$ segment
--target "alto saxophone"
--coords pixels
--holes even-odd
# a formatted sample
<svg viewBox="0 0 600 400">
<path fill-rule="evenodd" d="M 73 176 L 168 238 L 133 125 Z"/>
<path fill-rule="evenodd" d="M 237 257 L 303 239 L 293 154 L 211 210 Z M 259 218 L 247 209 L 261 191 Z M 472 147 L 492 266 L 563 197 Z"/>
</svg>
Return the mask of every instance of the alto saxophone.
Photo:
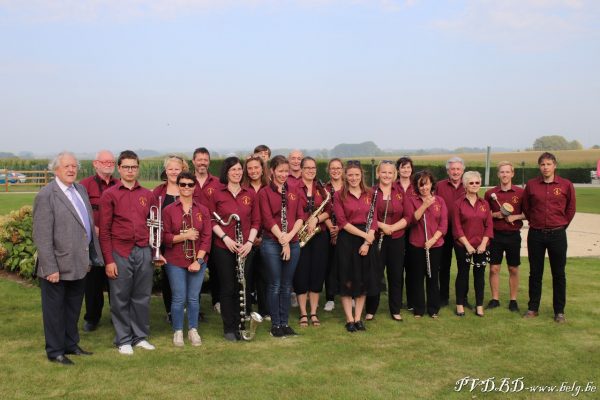
<svg viewBox="0 0 600 400">
<path fill-rule="evenodd" d="M 299 241 L 299 246 L 302 248 L 317 234 L 322 230 L 318 224 L 311 234 L 308 231 L 308 224 L 311 218 L 317 218 L 323 212 L 324 208 L 329 201 L 331 197 L 330 193 L 326 190 L 326 198 L 322 203 L 306 220 L 300 229 L 298 233 Z"/>
<path fill-rule="evenodd" d="M 240 310 L 240 316 L 239 333 L 240 337 L 247 341 L 252 340 L 255 336 L 257 327 L 263 320 L 262 316 L 256 312 L 252 312 L 249 316 L 247 313 L 246 286 L 245 271 L 245 265 L 246 257 L 237 254 L 237 263 L 236 270 L 237 278 L 240 288 L 239 292 Z M 235 233 L 236 244 L 240 245 L 243 244 L 243 235 L 241 227 L 241 221 L 239 215 L 231 213 L 227 221 L 223 221 L 221 217 L 215 212 L 212 212 L 216 219 L 222 226 L 226 226 L 230 224 L 232 219 L 236 220 Z M 250 322 L 250 329 L 244 329 L 247 322 Z"/>
</svg>

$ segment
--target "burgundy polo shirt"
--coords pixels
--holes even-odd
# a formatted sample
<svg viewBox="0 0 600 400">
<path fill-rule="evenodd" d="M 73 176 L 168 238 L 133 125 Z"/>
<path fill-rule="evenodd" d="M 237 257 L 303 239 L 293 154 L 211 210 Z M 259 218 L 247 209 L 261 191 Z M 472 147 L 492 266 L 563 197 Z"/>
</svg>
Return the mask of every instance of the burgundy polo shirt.
<svg viewBox="0 0 600 400">
<path fill-rule="evenodd" d="M 481 243 L 484 237 L 493 238 L 493 221 L 489 204 L 485 200 L 478 197 L 474 205 L 471 205 L 470 201 L 465 197 L 455 202 L 452 220 L 453 226 L 453 234 L 455 243 L 464 248 L 464 245 L 457 239 L 464 236 L 473 247 L 477 248 Z"/>
<path fill-rule="evenodd" d="M 274 237 L 271 230 L 276 224 L 281 230 L 281 221 L 282 199 L 281 193 L 278 192 L 275 185 L 271 184 L 264 188 L 259 193 L 259 200 L 263 229 L 264 227 L 263 235 L 268 237 L 278 242 L 279 238 Z M 288 233 L 298 219 L 302 220 L 303 212 L 300 206 L 299 197 L 296 189 L 288 187 L 286 194 L 287 202 L 286 213 L 287 217 Z M 296 234 L 291 242 L 295 242 L 299 239 Z"/>
<path fill-rule="evenodd" d="M 164 256 L 168 263 L 179 267 L 186 268 L 196 260 L 196 253 L 191 261 L 185 257 L 183 248 L 184 242 L 173 243 L 175 235 L 180 234 L 183 227 L 184 214 L 182 202 L 179 199 L 162 209 L 163 229 Z M 188 224 L 188 228 L 193 228 L 199 232 L 199 236 L 195 243 L 195 248 L 196 252 L 203 250 L 208 254 L 211 247 L 212 227 L 209 209 L 193 200 L 190 216 L 185 217 L 186 224 Z M 189 225 L 191 219 L 191 227 Z"/>
<path fill-rule="evenodd" d="M 110 187 L 114 186 L 118 181 L 118 180 L 111 176 L 108 182 L 104 181 L 98 174 L 90 176 L 81 180 L 80 184 L 86 188 L 88 195 L 93 211 L 94 225 L 99 228 L 100 218 L 99 211 L 100 199 L 104 191 Z"/>
<path fill-rule="evenodd" d="M 334 198 L 334 210 L 337 220 L 337 224 L 340 230 L 344 228 L 349 223 L 355 226 L 360 225 L 366 225 L 368 215 L 372 202 L 373 192 L 362 192 L 359 198 L 356 197 L 350 193 L 344 198 L 342 198 L 343 191 L 341 190 L 336 192 Z M 373 216 L 373 220 L 369 228 L 369 230 L 377 231 L 377 216 L 375 211 Z"/>
<path fill-rule="evenodd" d="M 530 228 L 537 229 L 551 229 L 568 226 L 574 217 L 576 209 L 576 203 L 575 190 L 573 184 L 568 180 L 555 175 L 552 182 L 545 183 L 542 176 L 528 180 L 525 190 L 523 205 L 523 209 L 528 219 Z"/>
<path fill-rule="evenodd" d="M 435 202 L 425 211 L 424 215 L 427 225 L 427 237 L 432 238 L 436 231 L 441 231 L 441 236 L 432 247 L 441 247 L 444 243 L 444 238 L 447 232 L 448 224 L 447 208 L 443 198 L 434 195 Z M 419 220 L 415 220 L 414 215 L 415 211 L 423 204 L 423 200 L 418 196 L 407 196 L 405 205 L 406 209 L 404 214 L 410 226 L 409 243 L 418 248 L 424 248 L 425 238 L 425 233 L 423 217 Z"/>
<path fill-rule="evenodd" d="M 329 211 L 330 219 L 333 225 L 337 226 L 337 219 L 335 215 L 334 202 L 335 204 L 335 193 L 336 191 L 331 183 L 332 182 L 329 182 L 325 184 L 325 189 L 329 192 L 331 197 L 330 202 L 330 209 Z"/>
<path fill-rule="evenodd" d="M 404 217 L 406 196 L 403 193 L 397 186 L 392 184 L 390 193 L 391 197 L 387 209 L 387 217 L 385 211 L 387 202 L 383 197 L 383 193 L 380 191 L 378 196 L 376 208 L 377 212 L 377 220 L 390 225 L 396 223 Z M 406 230 L 402 229 L 394 232 L 391 236 L 394 240 L 404 236 Z M 384 216 L 386 217 L 384 221 Z"/>
<path fill-rule="evenodd" d="M 194 188 L 193 198 L 201 204 L 209 208 L 210 198 L 215 190 L 223 186 L 220 182 L 218 178 L 208 173 L 207 179 L 205 181 L 202 187 L 196 177 L 196 184 Z"/>
<path fill-rule="evenodd" d="M 245 242 L 249 237 L 250 231 L 253 227 L 257 232 L 260 227 L 260 210 L 256 194 L 253 189 L 242 187 L 235 198 L 225 185 L 221 185 L 221 187 L 215 189 L 209 198 L 209 209 L 211 216 L 212 226 L 219 225 L 228 236 L 235 241 L 236 237 L 235 230 L 236 222 L 233 218 L 230 224 L 226 226 L 221 225 L 214 217 L 213 212 L 216 212 L 226 223 L 231 214 L 237 214 L 240 218 L 243 237 Z M 222 239 L 215 237 L 215 245 L 226 250 L 227 248 Z"/>
<path fill-rule="evenodd" d="M 448 214 L 449 230 L 450 232 L 452 228 L 451 223 L 451 219 L 453 214 L 454 206 L 457 200 L 464 198 L 466 192 L 464 187 L 461 183 L 456 187 L 451 183 L 449 179 L 445 179 L 438 182 L 435 189 L 435 194 L 443 198 L 447 208 Z"/>
<path fill-rule="evenodd" d="M 150 207 L 158 203 L 151 191 L 139 185 L 137 181 L 131 190 L 126 187 L 119 181 L 113 186 L 106 190 L 100 200 L 100 231 L 99 238 L 102 252 L 106 264 L 114 262 L 113 251 L 122 257 L 128 257 L 134 246 L 145 247 L 149 246 L 149 229 L 146 224 L 147 219 L 149 215 Z"/>
<path fill-rule="evenodd" d="M 501 189 L 501 186 L 497 186 L 486 191 L 484 198 L 488 203 L 492 212 L 498 212 L 500 208 L 499 204 L 509 203 L 514 209 L 513 214 L 517 215 L 522 213 L 522 208 L 524 189 L 515 185 L 511 185 L 511 188 L 505 191 Z M 493 229 L 499 231 L 505 231 L 512 232 L 519 231 L 523 225 L 522 220 L 518 220 L 511 224 L 504 219 L 493 218 Z M 491 196 L 494 192 L 497 197 L 497 201 L 493 200 Z"/>
<path fill-rule="evenodd" d="M 417 196 L 418 194 L 415 190 L 413 184 L 412 186 L 412 182 L 405 191 L 399 180 L 395 180 L 394 185 L 404 194 L 405 194 L 413 196 Z"/>
<path fill-rule="evenodd" d="M 308 202 L 309 202 L 307 194 L 308 188 L 302 180 L 297 189 L 297 193 L 299 194 L 299 206 L 303 213 L 303 220 L 306 221 L 309 217 L 324 201 L 326 197 L 325 188 L 321 189 L 317 189 L 317 183 L 313 181 L 312 184 L 312 193 L 314 200 L 312 210 L 308 210 Z M 325 205 L 323 212 L 330 213 L 330 202 Z M 324 222 L 319 224 L 321 231 L 326 231 L 326 226 Z"/>
</svg>

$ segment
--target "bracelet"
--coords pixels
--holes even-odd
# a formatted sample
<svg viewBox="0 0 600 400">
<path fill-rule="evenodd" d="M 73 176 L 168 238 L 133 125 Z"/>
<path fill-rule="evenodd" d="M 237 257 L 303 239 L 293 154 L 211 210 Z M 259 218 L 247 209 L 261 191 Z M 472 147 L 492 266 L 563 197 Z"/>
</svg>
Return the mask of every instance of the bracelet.
<svg viewBox="0 0 600 400">
<path fill-rule="evenodd" d="M 225 233 L 219 238 L 224 241 L 224 238 L 227 237 L 227 234 Z"/>
<path fill-rule="evenodd" d="M 249 239 L 246 241 L 250 243 L 253 245 L 254 243 L 255 242 Z"/>
<path fill-rule="evenodd" d="M 318 216 L 313 217 L 317 220 L 317 224 L 320 224 L 321 223 Z"/>
</svg>

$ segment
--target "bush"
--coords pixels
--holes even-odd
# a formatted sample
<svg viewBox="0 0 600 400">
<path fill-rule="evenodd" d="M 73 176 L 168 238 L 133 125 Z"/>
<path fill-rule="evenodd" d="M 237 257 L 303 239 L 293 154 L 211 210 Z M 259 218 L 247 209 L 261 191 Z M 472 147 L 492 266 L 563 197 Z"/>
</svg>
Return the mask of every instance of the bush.
<svg viewBox="0 0 600 400">
<path fill-rule="evenodd" d="M 34 270 L 36 250 L 32 236 L 33 218 L 31 206 L 24 206 L 20 209 L 12 212 L 0 220 L 0 263 L 6 270 L 17 273 L 21 276 L 27 278 L 31 278 Z"/>
</svg>

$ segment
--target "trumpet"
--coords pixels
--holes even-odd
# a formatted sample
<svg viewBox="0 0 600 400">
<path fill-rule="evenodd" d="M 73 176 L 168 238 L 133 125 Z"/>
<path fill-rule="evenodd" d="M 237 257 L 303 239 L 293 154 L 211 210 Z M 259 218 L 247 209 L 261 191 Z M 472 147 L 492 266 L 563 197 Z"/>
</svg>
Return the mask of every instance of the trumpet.
<svg viewBox="0 0 600 400">
<path fill-rule="evenodd" d="M 308 233 L 308 223 L 311 218 L 317 218 L 323 211 L 326 204 L 330 201 L 331 195 L 328 191 L 324 191 L 326 192 L 326 197 L 322 204 L 308 217 L 298 232 L 299 246 L 302 248 L 316 235 L 322 230 L 318 224 L 312 233 Z"/>
<path fill-rule="evenodd" d="M 158 263 L 160 260 L 160 248 L 162 240 L 162 231 L 163 227 L 162 216 L 162 196 L 158 196 L 158 206 L 153 205 L 150 208 L 149 218 L 147 220 L 147 225 L 149 228 L 149 245 L 154 251 L 153 258 L 153 262 Z"/>
<path fill-rule="evenodd" d="M 190 240 L 186 239 L 183 244 L 183 250 L 185 258 L 189 260 L 194 260 L 197 254 L 195 246 L 195 240 Z M 180 234 L 184 234 L 190 230 L 196 230 L 193 226 L 192 219 L 192 211 L 191 208 L 189 213 L 184 213 L 182 219 L 183 217 L 182 224 L 182 229 L 180 230 Z"/>
</svg>

